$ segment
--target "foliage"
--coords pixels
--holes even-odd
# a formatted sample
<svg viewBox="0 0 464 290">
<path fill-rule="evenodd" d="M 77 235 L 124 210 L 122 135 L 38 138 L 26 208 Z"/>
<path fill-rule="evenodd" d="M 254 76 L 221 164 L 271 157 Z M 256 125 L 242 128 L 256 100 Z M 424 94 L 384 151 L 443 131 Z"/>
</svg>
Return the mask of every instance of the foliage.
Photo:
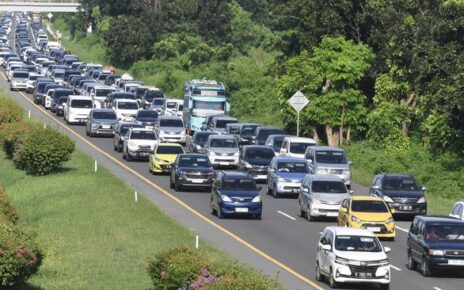
<svg viewBox="0 0 464 290">
<path fill-rule="evenodd" d="M 158 289 L 169 290 L 173 289 L 186 288 L 192 283 L 196 281 L 201 272 L 209 268 L 209 262 L 206 256 L 202 252 L 196 251 L 186 247 L 178 247 L 160 253 L 147 263 L 147 270 L 155 288 Z"/>
<path fill-rule="evenodd" d="M 18 214 L 17 210 L 13 205 L 11 199 L 6 196 L 4 192 L 5 192 L 4 188 L 0 185 L 0 224 L 5 223 L 11 224 L 15 224 L 18 220 Z"/>
<path fill-rule="evenodd" d="M 5 95 L 0 95 L 0 126 L 5 124 L 8 123 L 19 122 L 23 120 L 24 114 L 23 110 L 18 104 L 8 97 L 4 96 Z"/>
</svg>

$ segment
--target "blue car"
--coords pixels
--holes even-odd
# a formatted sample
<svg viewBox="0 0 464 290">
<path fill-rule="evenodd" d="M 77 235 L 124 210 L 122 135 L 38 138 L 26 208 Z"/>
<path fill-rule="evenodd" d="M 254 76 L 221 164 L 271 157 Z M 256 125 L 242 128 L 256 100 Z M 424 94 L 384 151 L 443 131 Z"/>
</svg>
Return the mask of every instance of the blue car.
<svg viewBox="0 0 464 290">
<path fill-rule="evenodd" d="M 253 177 L 247 173 L 239 172 L 226 172 L 222 171 L 217 174 L 217 177 L 213 183 L 210 205 L 212 214 L 216 214 L 220 220 L 221 219 L 230 215 L 247 215 L 260 220 L 262 216 L 262 203 L 260 193 L 261 187 L 258 187 Z"/>
<path fill-rule="evenodd" d="M 268 193 L 275 197 L 284 196 L 298 196 L 300 186 L 305 176 L 309 173 L 309 169 L 305 160 L 301 158 L 287 157 L 274 157 L 271 162 L 267 172 L 267 179 Z"/>
</svg>

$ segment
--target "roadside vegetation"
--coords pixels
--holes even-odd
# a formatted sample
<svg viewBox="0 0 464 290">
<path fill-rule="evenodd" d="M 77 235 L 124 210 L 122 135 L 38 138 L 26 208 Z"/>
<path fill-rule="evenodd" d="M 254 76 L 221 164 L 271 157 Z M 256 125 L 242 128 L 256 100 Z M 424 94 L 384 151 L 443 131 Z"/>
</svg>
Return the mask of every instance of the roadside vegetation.
<svg viewBox="0 0 464 290">
<path fill-rule="evenodd" d="M 194 78 L 212 78 L 225 82 L 232 105 L 232 114 L 243 122 L 250 121 L 282 126 L 290 133 L 296 133 L 296 114 L 286 101 L 299 89 L 309 98 L 309 104 L 301 113 L 301 130 L 307 136 L 313 137 L 325 144 L 347 147 L 354 162 L 355 181 L 367 184 L 378 170 L 409 172 L 417 175 L 420 182 L 430 187 L 429 204 L 435 213 L 446 213 L 454 200 L 464 198 L 463 194 L 456 190 L 460 183 L 464 143 L 462 93 L 463 63 L 459 61 L 464 55 L 464 42 L 459 31 L 464 29 L 464 5 L 462 1 L 451 0 L 430 2 L 390 0 L 386 1 L 311 1 L 203 0 L 147 1 L 103 0 L 97 1 L 83 0 L 83 5 L 87 13 L 65 18 L 71 41 L 93 54 L 88 45 L 91 40 L 97 38 L 96 52 L 103 48 L 108 55 L 104 61 L 129 71 L 137 78 L 159 87 L 172 97 L 181 97 L 183 81 Z M 388 159 L 410 164 L 388 165 L 379 158 L 370 158 L 369 154 L 376 156 L 388 155 Z M 426 165 L 405 157 L 416 155 L 430 161 Z M 92 23 L 94 34 L 89 37 L 84 34 L 88 23 Z M 427 175 L 428 166 L 433 166 L 436 177 Z M 64 29 L 63 21 L 57 21 L 57 25 Z"/>
<path fill-rule="evenodd" d="M 102 167 L 95 174 L 92 160 L 80 151 L 76 151 L 58 168 L 46 174 L 24 170 L 4 150 L 0 150 L 0 253 L 0 285 L 16 285 L 16 289 L 153 289 L 149 264 L 157 255 L 174 247 L 182 247 L 186 249 L 195 242 L 195 235 L 170 218 L 145 198 L 140 198 L 135 203 L 132 188 Z M 207 256 L 208 269 L 217 277 L 224 276 L 251 277 L 263 289 L 282 289 L 278 283 L 247 266 L 240 264 L 222 252 L 202 241 L 198 251 L 188 250 L 195 255 Z M 5 132 L 11 128 L 7 123 L 15 124 L 24 123 L 24 111 L 5 94 L 0 93 L 1 140 L 6 144 L 11 141 Z M 201 278 L 202 272 L 191 272 L 192 283 Z M 38 160 L 47 154 L 40 152 L 29 156 L 31 160 Z M 49 143 L 59 140 L 65 149 L 67 140 L 49 138 Z M 183 286 L 183 279 L 175 288 L 160 288 L 155 285 L 155 289 L 177 289 Z M 54 130 L 49 126 L 45 129 L 42 125 L 30 130 Z M 34 143 L 35 148 L 40 149 L 42 145 Z M 28 284 L 21 283 L 30 277 Z M 31 121 L 34 127 L 40 123 Z M 52 131 L 57 135 L 62 135 L 57 131 Z M 36 235 L 30 234 L 33 229 Z"/>
</svg>

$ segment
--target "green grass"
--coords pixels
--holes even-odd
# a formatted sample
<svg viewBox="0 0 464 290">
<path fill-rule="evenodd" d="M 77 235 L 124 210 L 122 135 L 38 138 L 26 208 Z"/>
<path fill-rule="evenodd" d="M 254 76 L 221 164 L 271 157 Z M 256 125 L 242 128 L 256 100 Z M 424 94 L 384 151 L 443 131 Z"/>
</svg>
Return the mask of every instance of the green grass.
<svg viewBox="0 0 464 290">
<path fill-rule="evenodd" d="M 0 150 L 0 183 L 7 189 L 6 194 L 11 197 L 15 206 L 20 210 L 20 221 L 24 226 L 37 232 L 40 243 L 45 252 L 45 260 L 38 274 L 31 279 L 29 288 L 48 289 L 150 289 L 151 283 L 145 269 L 147 259 L 160 251 L 179 245 L 194 245 L 194 234 L 163 213 L 144 197 L 135 202 L 132 188 L 103 168 L 99 168 L 98 173 L 93 172 L 93 160 L 77 150 L 62 172 L 52 175 L 40 177 L 27 176 L 24 172 L 15 169 L 13 164 Z M 233 259 L 202 241 L 202 248 L 222 267 L 228 267 L 236 263 Z M 239 269 L 249 272 L 249 267 L 239 264 Z"/>
</svg>

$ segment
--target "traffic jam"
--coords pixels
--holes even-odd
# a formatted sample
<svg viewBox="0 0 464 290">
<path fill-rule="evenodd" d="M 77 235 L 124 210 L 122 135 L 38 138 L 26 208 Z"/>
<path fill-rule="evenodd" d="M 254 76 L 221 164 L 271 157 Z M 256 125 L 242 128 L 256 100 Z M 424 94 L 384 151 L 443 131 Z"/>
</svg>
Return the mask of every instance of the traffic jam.
<svg viewBox="0 0 464 290">
<path fill-rule="evenodd" d="M 168 98 L 160 88 L 147 85 L 126 73 L 118 75 L 114 67 L 100 64 L 82 62 L 79 57 L 64 49 L 59 42 L 51 41 L 40 20 L 21 13 L 9 13 L 0 20 L 0 64 L 12 90 L 29 94 L 35 104 L 63 119 L 69 126 L 85 128 L 85 134 L 92 140 L 108 138 L 114 151 L 127 163 L 143 164 L 154 180 L 165 180 L 176 193 L 202 193 L 208 195 L 208 209 L 215 219 L 238 219 L 242 224 L 252 219 L 261 220 L 266 218 L 265 197 L 276 201 L 291 200 L 300 219 L 313 223 L 328 223 L 319 234 L 316 257 L 311 257 L 315 268 L 315 279 L 334 289 L 344 283 L 375 284 L 382 289 L 389 289 L 393 271 L 388 256 L 393 249 L 389 246 L 398 237 L 397 219 L 410 221 L 410 227 L 406 229 L 407 238 L 401 239 L 407 260 L 406 268 L 428 277 L 447 271 L 462 273 L 464 269 L 464 201 L 457 201 L 448 216 L 428 216 L 426 194 L 427 188 L 419 183 L 413 175 L 402 173 L 380 173 L 374 177 L 367 196 L 353 191 L 352 165 L 344 149 L 320 144 L 312 138 L 295 136 L 278 127 L 252 123 L 244 123 L 230 115 L 231 107 L 225 84 L 217 80 L 195 79 L 184 82 L 184 94 L 182 98 Z"/>
</svg>

